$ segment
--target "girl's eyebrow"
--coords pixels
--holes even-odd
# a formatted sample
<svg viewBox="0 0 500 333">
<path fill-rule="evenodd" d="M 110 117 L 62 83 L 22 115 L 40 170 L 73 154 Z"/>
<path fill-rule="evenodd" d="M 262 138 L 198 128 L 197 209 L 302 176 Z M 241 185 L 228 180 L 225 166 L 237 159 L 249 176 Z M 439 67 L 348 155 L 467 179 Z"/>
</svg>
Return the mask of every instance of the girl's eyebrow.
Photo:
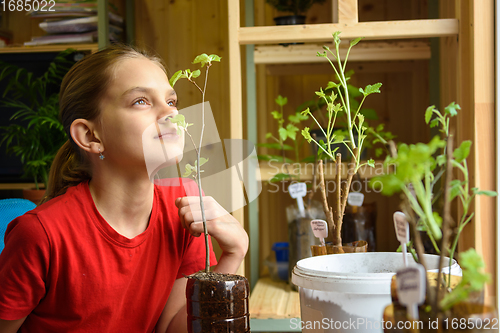
<svg viewBox="0 0 500 333">
<path fill-rule="evenodd" d="M 129 95 L 129 94 L 138 92 L 143 93 L 151 93 L 155 90 L 154 89 L 146 87 L 142 87 L 138 86 L 129 89 L 125 91 L 122 95 L 123 96 Z M 169 89 L 169 91 L 167 95 L 170 97 L 175 96 L 177 96 L 176 91 L 173 89 Z"/>
</svg>

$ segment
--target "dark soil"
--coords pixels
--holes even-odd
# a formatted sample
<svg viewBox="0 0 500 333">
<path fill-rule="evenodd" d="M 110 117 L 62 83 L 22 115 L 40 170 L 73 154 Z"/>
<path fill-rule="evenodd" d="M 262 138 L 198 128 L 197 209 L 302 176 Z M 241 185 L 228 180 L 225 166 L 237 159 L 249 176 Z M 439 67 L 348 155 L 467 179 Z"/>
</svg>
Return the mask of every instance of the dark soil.
<svg viewBox="0 0 500 333">
<path fill-rule="evenodd" d="M 196 273 L 189 276 L 187 277 L 189 278 L 198 280 L 217 281 L 238 281 L 245 280 L 245 277 L 239 275 L 222 273 L 211 272 L 207 273 L 202 271 Z"/>
</svg>

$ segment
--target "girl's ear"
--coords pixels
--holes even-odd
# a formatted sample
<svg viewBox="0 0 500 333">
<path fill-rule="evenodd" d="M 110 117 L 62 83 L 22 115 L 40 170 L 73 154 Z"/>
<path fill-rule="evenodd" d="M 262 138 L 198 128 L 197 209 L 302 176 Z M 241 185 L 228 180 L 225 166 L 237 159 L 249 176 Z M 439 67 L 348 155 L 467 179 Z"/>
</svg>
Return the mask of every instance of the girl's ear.
<svg viewBox="0 0 500 333">
<path fill-rule="evenodd" d="M 94 123 L 85 119 L 75 119 L 71 125 L 70 130 L 70 134 L 74 142 L 82 149 L 87 152 L 97 154 L 104 151 L 101 141 L 94 131 Z"/>
</svg>

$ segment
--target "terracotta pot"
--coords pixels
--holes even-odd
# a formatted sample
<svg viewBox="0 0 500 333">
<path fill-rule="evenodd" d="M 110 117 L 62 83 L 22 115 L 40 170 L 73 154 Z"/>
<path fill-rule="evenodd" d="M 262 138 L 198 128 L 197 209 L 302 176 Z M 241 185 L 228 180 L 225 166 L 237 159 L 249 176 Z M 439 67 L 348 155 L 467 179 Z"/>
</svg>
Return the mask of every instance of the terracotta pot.
<svg viewBox="0 0 500 333">
<path fill-rule="evenodd" d="M 250 292 L 248 280 L 243 276 L 227 274 L 199 272 L 188 277 L 187 288 L 186 286 L 187 308 L 188 332 L 193 333 L 197 333 L 201 332 L 206 333 L 222 333 L 226 332 L 243 333 L 250 332 L 250 327 L 249 306 L 248 302 Z"/>
<path fill-rule="evenodd" d="M 24 189 L 23 192 L 23 198 L 31 201 L 38 205 L 43 198 L 45 194 L 46 190 L 44 189 L 39 190 L 33 189 Z"/>
</svg>

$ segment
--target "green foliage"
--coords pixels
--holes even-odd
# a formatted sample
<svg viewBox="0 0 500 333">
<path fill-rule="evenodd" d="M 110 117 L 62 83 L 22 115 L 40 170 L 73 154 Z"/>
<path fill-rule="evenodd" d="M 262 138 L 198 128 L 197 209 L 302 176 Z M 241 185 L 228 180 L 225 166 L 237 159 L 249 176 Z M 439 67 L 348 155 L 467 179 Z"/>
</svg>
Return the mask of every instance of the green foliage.
<svg viewBox="0 0 500 333">
<path fill-rule="evenodd" d="M 459 284 L 455 287 L 451 293 L 446 294 L 444 298 L 441 300 L 440 305 L 441 309 L 446 310 L 450 309 L 453 305 L 459 302 L 466 301 L 471 293 L 479 292 L 483 289 L 485 284 L 491 282 L 491 276 L 483 271 L 485 265 L 483 260 L 479 254 L 473 248 L 459 254 L 459 259 L 462 270 L 462 278 Z"/>
<path fill-rule="evenodd" d="M 456 231 L 453 239 L 447 247 L 451 263 L 462 231 L 471 220 L 474 215 L 470 210 L 471 203 L 476 195 L 496 196 L 496 191 L 481 191 L 476 188 L 470 188 L 467 161 L 472 143 L 471 141 L 464 141 L 452 152 L 452 156 L 448 162 L 446 141 L 454 139 L 451 135 L 449 126 L 450 118 L 457 115 L 461 107 L 455 103 L 450 103 L 442 113 L 433 106 L 428 107 L 425 113 L 425 122 L 431 127 L 439 126 L 439 130 L 443 139 L 439 136 L 434 137 L 428 144 L 418 143 L 414 145 L 401 144 L 398 148 L 396 157 L 388 157 L 385 162 L 386 167 L 392 166 L 394 171 L 388 174 L 373 178 L 371 182 L 373 186 L 378 187 L 386 195 L 403 192 L 418 220 L 419 230 L 426 231 L 437 253 L 441 252 L 437 241 L 441 239 L 442 218 L 434 206 L 436 201 L 435 194 L 438 193 L 436 184 L 442 185 L 438 181 L 447 169 L 449 162 L 453 168 L 453 177 L 448 186 L 444 191 L 448 191 L 448 201 L 457 200 L 461 213 L 457 222 Z M 484 265 L 479 255 L 475 251 L 471 250 L 461 254 L 460 261 L 463 271 L 463 279 L 459 286 L 446 296 L 441 303 L 442 309 L 448 309 L 457 302 L 467 299 L 471 292 L 481 290 L 489 278 L 479 271 Z"/>
<path fill-rule="evenodd" d="M 75 50 L 69 49 L 58 54 L 50 64 L 46 72 L 39 77 L 35 77 L 33 73 L 13 65 L 0 62 L 0 81 L 6 81 L 7 85 L 0 101 L 0 107 L 8 107 L 16 110 L 9 120 L 13 123 L 0 127 L 2 131 L 0 145 L 5 144 L 6 152 L 19 157 L 23 164 L 24 176 L 33 178 L 38 189 L 38 181 L 43 182 L 47 187 L 48 171 L 57 152 L 68 138 L 59 119 L 59 93 L 49 93 L 50 89 L 59 86 L 64 76 L 73 63 L 66 58 Z"/>
<path fill-rule="evenodd" d="M 326 141 L 322 140 L 316 140 L 311 136 L 309 127 L 304 128 L 301 133 L 308 142 L 314 142 L 318 147 L 319 159 L 327 158 L 335 160 L 335 154 L 338 147 L 334 144 L 344 144 L 355 160 L 354 174 L 363 165 L 373 166 L 375 162 L 361 164 L 360 159 L 363 148 L 367 142 L 365 141 L 369 133 L 377 133 L 376 129 L 371 129 L 365 121 L 365 117 L 361 110 L 366 97 L 374 93 L 380 93 L 381 82 L 373 85 L 368 85 L 364 88 L 354 88 L 348 81 L 353 72 L 346 72 L 345 70 L 350 50 L 362 39 L 360 38 L 351 41 L 344 62 L 340 58 L 340 32 L 336 31 L 333 35 L 335 51 L 330 50 L 328 46 L 323 47 L 325 52 L 316 54 L 320 57 L 324 57 L 331 65 L 339 82 L 329 82 L 324 90 L 320 88 L 316 93 L 320 100 L 315 105 L 310 103 L 308 108 L 301 113 L 310 116 L 321 130 Z M 318 115 L 314 115 L 311 109 L 314 105 L 314 110 L 319 110 L 326 106 L 327 117 L 322 125 Z M 382 141 L 383 137 L 378 133 L 377 140 Z M 334 61 L 330 60 L 329 55 L 333 57 Z M 344 123 L 339 119 L 345 119 Z M 353 133 L 357 134 L 356 139 Z M 361 97 L 361 101 L 356 100 Z"/>
<path fill-rule="evenodd" d="M 277 135 L 271 132 L 266 134 L 266 139 L 270 139 L 275 142 L 259 144 L 256 146 L 277 150 L 281 153 L 281 156 L 274 154 L 258 155 L 258 160 L 273 161 L 280 161 L 286 163 L 293 163 L 299 161 L 299 145 L 297 135 L 299 131 L 298 127 L 300 123 L 309 119 L 309 116 L 303 113 L 297 112 L 287 117 L 288 123 L 284 124 L 286 122 L 283 109 L 288 103 L 288 99 L 280 95 L 275 100 L 276 104 L 280 107 L 280 111 L 272 111 L 271 114 L 278 124 L 278 128 Z M 269 182 L 274 182 L 293 177 L 289 174 L 283 174 L 288 176 L 284 178 L 282 173 L 274 176 Z M 295 156 L 295 160 L 285 156 L 285 151 L 289 150 L 294 150 Z M 293 142 L 293 146 L 292 146 L 284 142 Z"/>
<path fill-rule="evenodd" d="M 275 8 L 280 12 L 289 12 L 295 15 L 300 15 L 305 13 L 309 10 L 312 5 L 316 3 L 321 4 L 325 2 L 325 0 L 266 0 L 267 3 Z"/>
<path fill-rule="evenodd" d="M 193 167 L 191 164 L 186 164 L 185 168 L 185 172 L 183 175 L 183 177 L 188 177 L 192 175 L 193 173 L 193 178 L 197 179 L 199 175 L 204 171 L 200 169 L 202 168 L 198 168 L 198 164 L 196 160 Z M 201 157 L 200 158 L 200 167 L 206 163 L 207 163 L 209 159 Z"/>
</svg>

